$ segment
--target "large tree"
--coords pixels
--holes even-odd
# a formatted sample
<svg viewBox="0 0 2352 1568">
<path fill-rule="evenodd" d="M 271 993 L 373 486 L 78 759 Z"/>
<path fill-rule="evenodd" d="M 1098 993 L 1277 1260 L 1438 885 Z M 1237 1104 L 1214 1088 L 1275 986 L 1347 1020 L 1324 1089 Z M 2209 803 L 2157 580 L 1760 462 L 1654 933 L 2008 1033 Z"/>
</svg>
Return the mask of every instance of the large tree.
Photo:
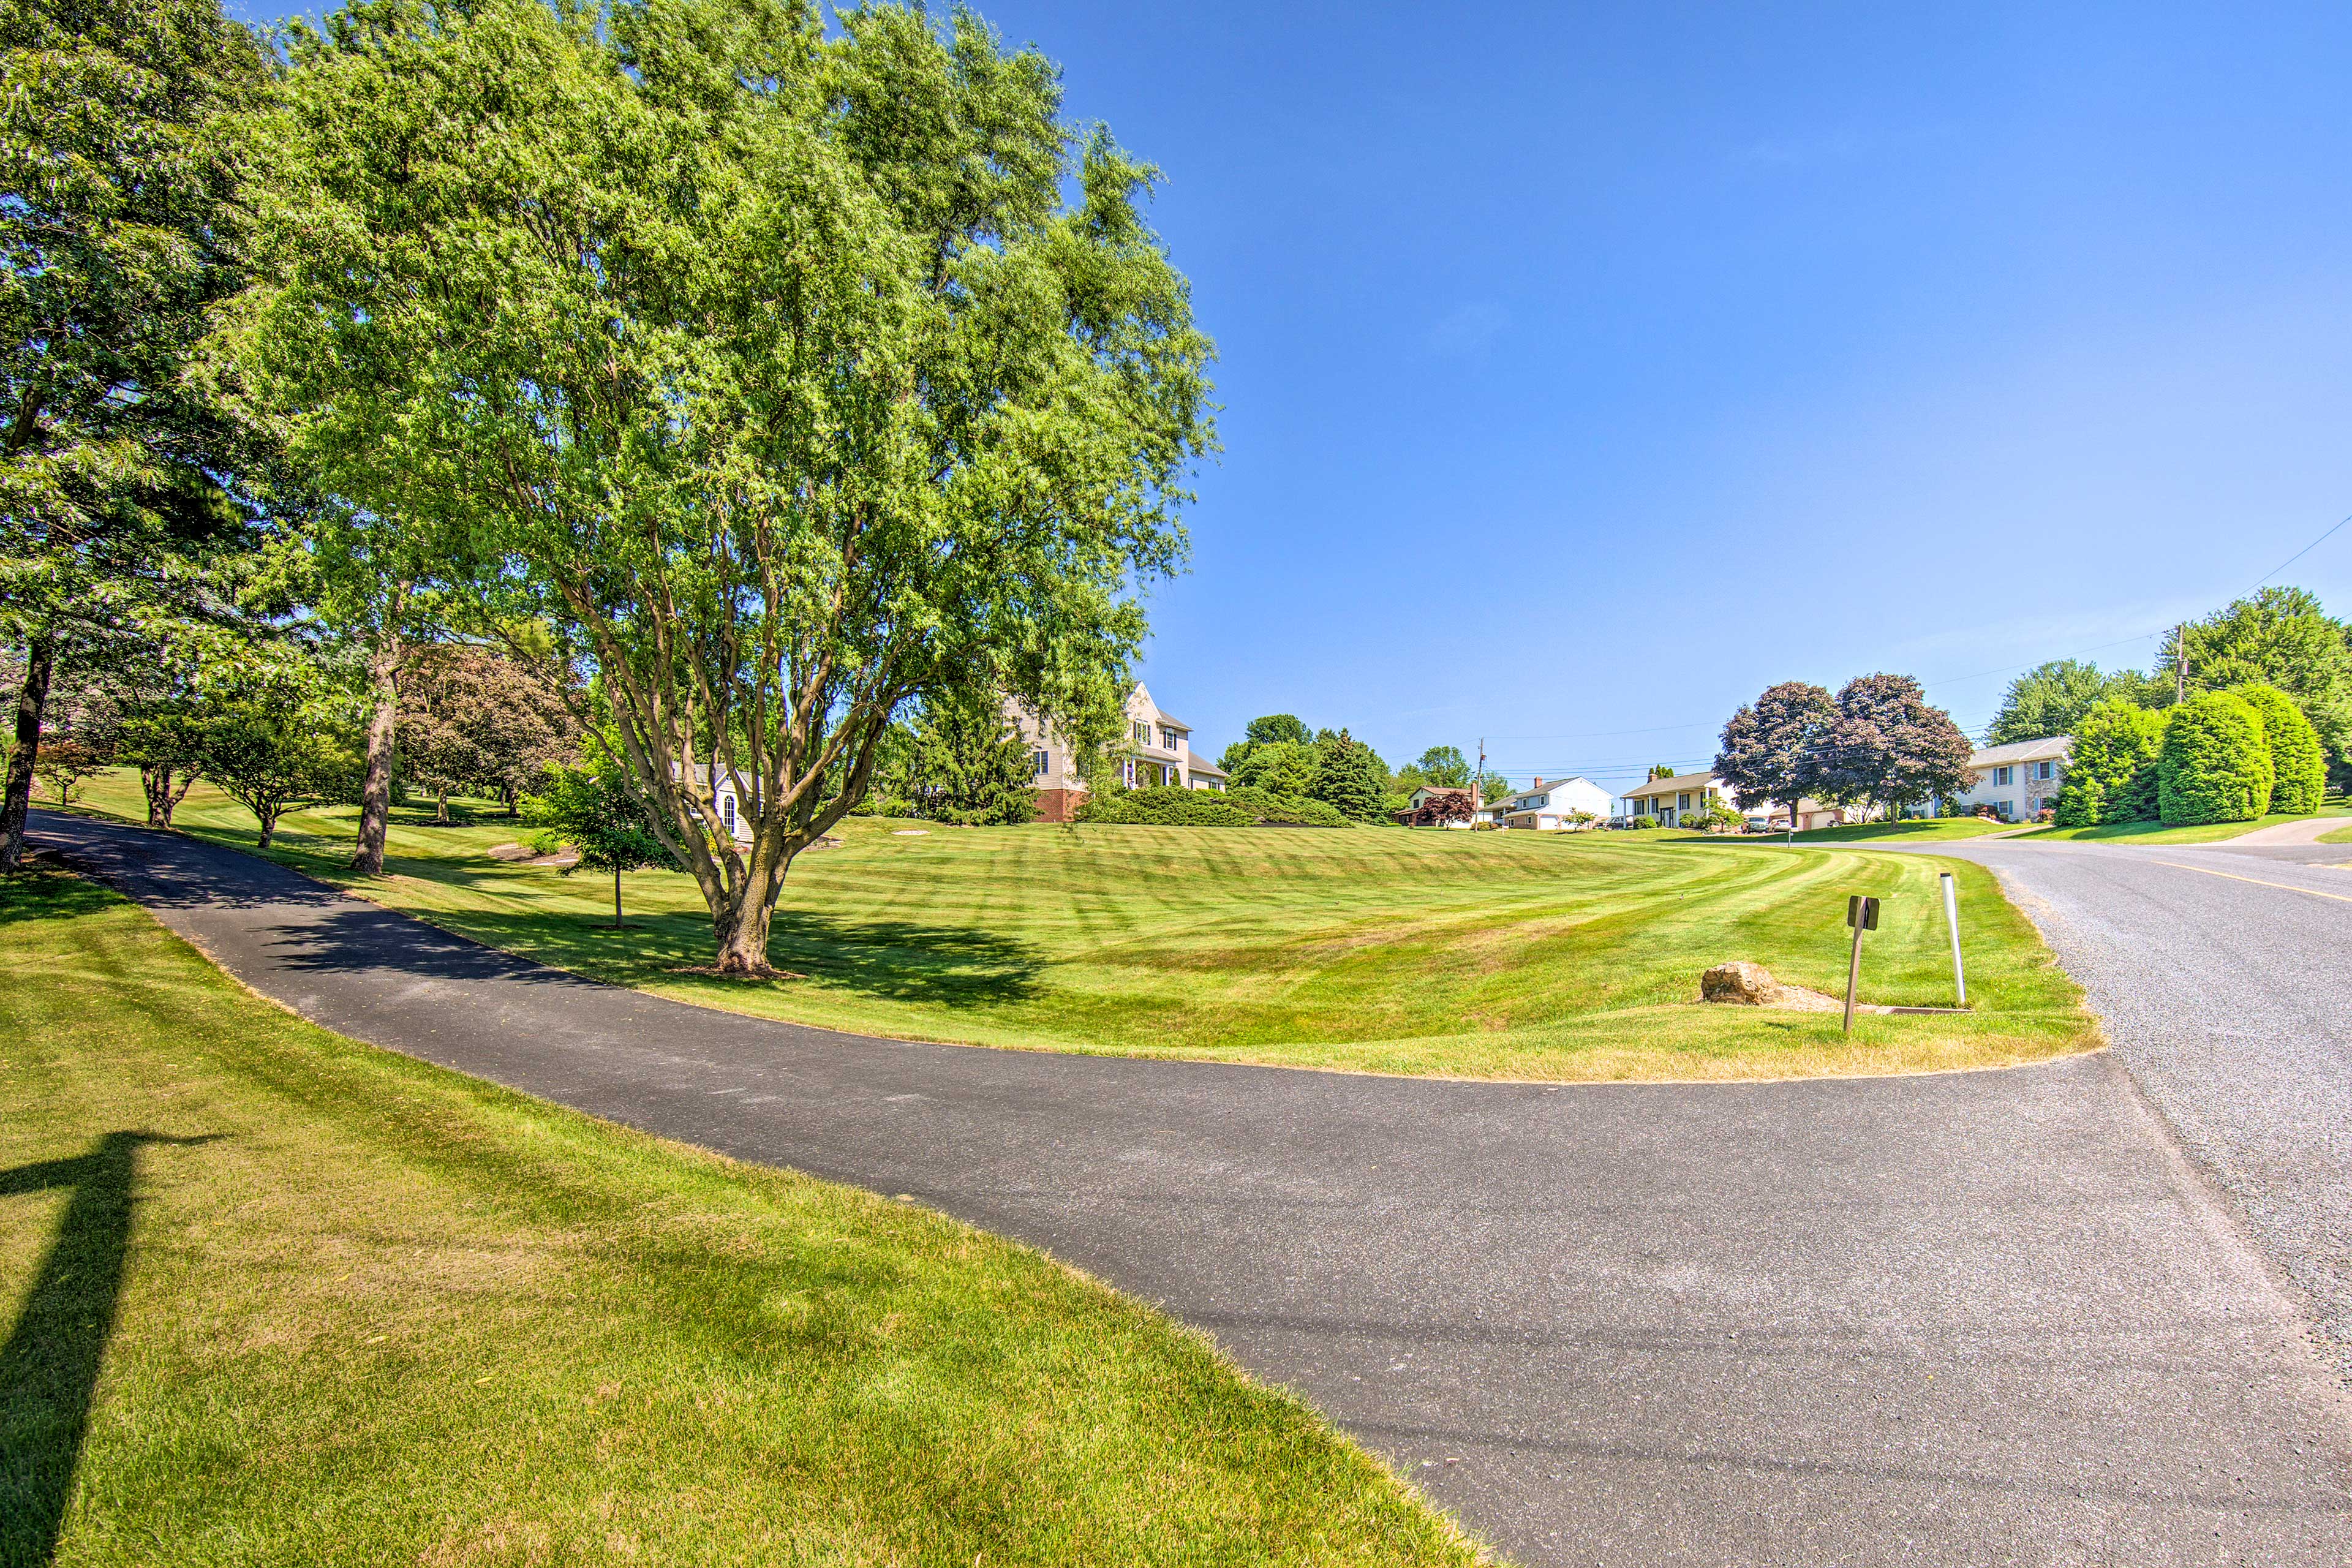
<svg viewBox="0 0 2352 1568">
<path fill-rule="evenodd" d="M 1318 733 L 1313 751 L 1318 762 L 1317 773 L 1306 792 L 1308 797 L 1325 802 L 1352 820 L 1369 822 L 1386 817 L 1386 787 L 1390 770 L 1370 745 L 1354 740 L 1344 728 L 1337 731 L 1325 730 Z"/>
<path fill-rule="evenodd" d="M 2091 663 L 2065 658 L 2043 663 L 2018 676 L 2009 687 L 1998 712 L 1984 734 L 1985 744 L 1992 746 L 2071 734 L 2092 706 L 2111 694 L 2116 681 Z"/>
<path fill-rule="evenodd" d="M 960 12 L 944 34 L 919 12 L 886 7 L 844 10 L 831 37 L 814 8 L 787 0 L 618 0 L 551 9 L 536 0 L 488 0 L 465 8 L 354 6 L 296 39 L 282 110 L 257 130 L 257 157 L 277 174 L 260 210 L 275 272 L 244 329 L 301 452 L 337 491 L 390 516 L 420 493 L 502 565 L 485 578 L 484 624 L 543 620 L 566 655 L 593 667 L 625 784 L 704 894 L 722 973 L 766 973 L 769 921 L 792 858 L 863 796 L 894 712 L 948 688 L 1002 687 L 1066 733 L 1102 732 L 1146 624 L 1133 588 L 1181 563 L 1183 484 L 1212 436 L 1205 338 L 1192 327 L 1188 289 L 1140 212 L 1155 174 L 1101 132 L 1065 125 L 1055 68 Z M 749 845 L 719 830 L 712 772 L 744 803 Z"/>
<path fill-rule="evenodd" d="M 0 870 L 17 865 L 48 690 L 61 663 L 124 625 L 167 613 L 185 596 L 194 567 L 242 536 L 249 521 L 236 477 L 249 466 L 248 433 L 228 417 L 197 353 L 215 310 L 242 284 L 234 162 L 218 132 L 226 115 L 250 102 L 267 81 L 267 62 L 249 33 L 222 17 L 215 0 L 24 0 L 0 8 L 0 637 L 26 649 L 6 794 L 0 800 Z"/>
<path fill-rule="evenodd" d="M 1776 802 L 1789 807 L 1791 826 L 1796 822 L 1799 804 L 1805 792 L 1803 782 L 1813 748 L 1837 719 L 1836 703 L 1825 688 L 1792 680 L 1769 687 L 1751 704 L 1743 706 L 1724 726 L 1712 771 L 1731 787 L 1742 808 Z"/>
<path fill-rule="evenodd" d="M 1466 789 L 1470 784 L 1471 765 L 1458 748 L 1447 744 L 1429 747 L 1412 765 L 1412 771 L 1416 772 L 1424 784 L 1443 788 Z"/>
<path fill-rule="evenodd" d="M 2255 684 L 2273 685 L 2293 699 L 2317 732 L 2332 773 L 2341 781 L 2352 774 L 2352 627 L 2327 615 L 2317 597 L 2301 587 L 2266 587 L 2166 637 L 2152 674 L 2160 685 L 2171 686 L 2184 648 L 2187 656 L 2187 688 L 2191 694 Z"/>
<path fill-rule="evenodd" d="M 1876 673 L 1851 679 L 1835 697 L 1836 718 L 1815 742 L 1799 776 L 1801 791 L 1826 800 L 1876 804 L 1887 811 L 1931 796 L 1952 796 L 1974 785 L 1977 776 L 1968 766 L 1974 747 L 1947 712 L 1928 703 L 1917 680 L 1908 676 Z"/>
</svg>

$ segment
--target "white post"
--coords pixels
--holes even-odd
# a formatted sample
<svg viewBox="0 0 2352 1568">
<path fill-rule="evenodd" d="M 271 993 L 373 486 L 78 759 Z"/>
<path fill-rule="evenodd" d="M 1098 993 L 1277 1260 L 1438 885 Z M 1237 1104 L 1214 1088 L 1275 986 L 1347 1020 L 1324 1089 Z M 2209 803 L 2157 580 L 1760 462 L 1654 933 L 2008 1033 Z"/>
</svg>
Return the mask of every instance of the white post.
<svg viewBox="0 0 2352 1568">
<path fill-rule="evenodd" d="M 1956 879 L 1951 872 L 1939 873 L 1945 910 L 1949 931 L 1958 1005 L 1966 1007 L 1967 1002 L 1961 945 L 1957 910 Z"/>
</svg>

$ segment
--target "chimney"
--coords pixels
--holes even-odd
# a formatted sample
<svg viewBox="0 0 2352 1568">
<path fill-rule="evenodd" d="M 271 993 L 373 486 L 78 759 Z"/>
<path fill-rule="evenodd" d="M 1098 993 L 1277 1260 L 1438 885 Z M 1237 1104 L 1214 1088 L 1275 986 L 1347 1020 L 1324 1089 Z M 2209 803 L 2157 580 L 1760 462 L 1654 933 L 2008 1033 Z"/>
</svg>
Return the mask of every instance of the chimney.
<svg viewBox="0 0 2352 1568">
<path fill-rule="evenodd" d="M 1539 789 L 1544 785 L 1544 779 L 1539 775 L 1534 779 L 1531 788 Z"/>
</svg>

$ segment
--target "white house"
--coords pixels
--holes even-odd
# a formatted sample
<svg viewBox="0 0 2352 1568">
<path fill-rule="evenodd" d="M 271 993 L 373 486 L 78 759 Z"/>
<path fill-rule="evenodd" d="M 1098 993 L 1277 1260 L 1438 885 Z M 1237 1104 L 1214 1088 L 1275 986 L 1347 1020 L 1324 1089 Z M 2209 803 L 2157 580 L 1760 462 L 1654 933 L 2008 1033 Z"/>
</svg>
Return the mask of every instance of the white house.
<svg viewBox="0 0 2352 1568">
<path fill-rule="evenodd" d="M 1480 819 L 1506 828 L 1531 830 L 1563 830 L 1586 826 L 1576 819 L 1579 814 L 1594 821 L 1605 820 L 1610 814 L 1611 798 L 1606 789 L 1580 775 L 1548 783 L 1538 777 L 1528 789 L 1482 805 L 1477 813 Z"/>
<path fill-rule="evenodd" d="M 1114 765 L 1122 783 L 1131 788 L 1168 785 L 1223 791 L 1228 775 L 1213 761 L 1191 749 L 1191 728 L 1160 708 L 1141 682 L 1138 682 L 1124 704 L 1129 731 L 1115 752 Z M 1049 822 L 1068 822 L 1087 789 L 1084 768 L 1072 748 L 1024 706 L 1008 697 L 1003 710 L 1030 748 L 1040 819 Z"/>
<path fill-rule="evenodd" d="M 2053 807 L 2064 779 L 2073 743 L 2070 736 L 2057 736 L 1985 748 L 1973 753 L 1968 765 L 1979 776 L 1975 786 L 1955 797 L 1953 802 L 1963 814 L 1973 814 L 1984 806 L 2005 821 L 2031 821 L 2046 806 Z"/>
<path fill-rule="evenodd" d="M 1698 773 L 1650 780 L 1622 795 L 1623 809 L 1620 816 L 1629 819 L 1648 819 L 1667 826 L 1678 826 L 1685 815 L 1704 811 L 1711 805 L 1730 805 L 1734 795 L 1728 785 L 1709 773 Z"/>
</svg>

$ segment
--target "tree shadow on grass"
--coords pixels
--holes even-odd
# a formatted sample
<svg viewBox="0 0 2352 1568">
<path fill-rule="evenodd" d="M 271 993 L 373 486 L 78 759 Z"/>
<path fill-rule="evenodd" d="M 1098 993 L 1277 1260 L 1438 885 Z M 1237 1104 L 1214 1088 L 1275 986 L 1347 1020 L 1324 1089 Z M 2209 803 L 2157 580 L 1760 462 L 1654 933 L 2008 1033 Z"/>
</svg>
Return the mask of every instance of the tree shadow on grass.
<svg viewBox="0 0 2352 1568">
<path fill-rule="evenodd" d="M 0 1198 L 70 1187 L 74 1193 L 12 1332 L 0 1350 L 0 1563 L 45 1565 L 54 1558 L 89 1423 L 104 1352 L 117 1317 L 131 1235 L 139 1151 L 145 1145 L 191 1145 L 211 1142 L 213 1137 L 181 1138 L 140 1131 L 105 1133 L 87 1154 L 0 1171 Z"/>
<path fill-rule="evenodd" d="M 769 957 L 777 969 L 803 977 L 762 983 L 710 980 L 714 987 L 772 988 L 781 995 L 805 987 L 929 1006 L 995 1006 L 1036 996 L 1045 959 L 1028 943 L 998 932 L 898 920 L 860 920 L 779 908 L 772 927 Z M 700 913 L 631 914 L 627 928 L 615 932 L 606 916 L 468 911 L 463 922 L 469 934 L 491 945 L 622 984 L 675 984 L 712 961 L 711 925 Z"/>
</svg>

